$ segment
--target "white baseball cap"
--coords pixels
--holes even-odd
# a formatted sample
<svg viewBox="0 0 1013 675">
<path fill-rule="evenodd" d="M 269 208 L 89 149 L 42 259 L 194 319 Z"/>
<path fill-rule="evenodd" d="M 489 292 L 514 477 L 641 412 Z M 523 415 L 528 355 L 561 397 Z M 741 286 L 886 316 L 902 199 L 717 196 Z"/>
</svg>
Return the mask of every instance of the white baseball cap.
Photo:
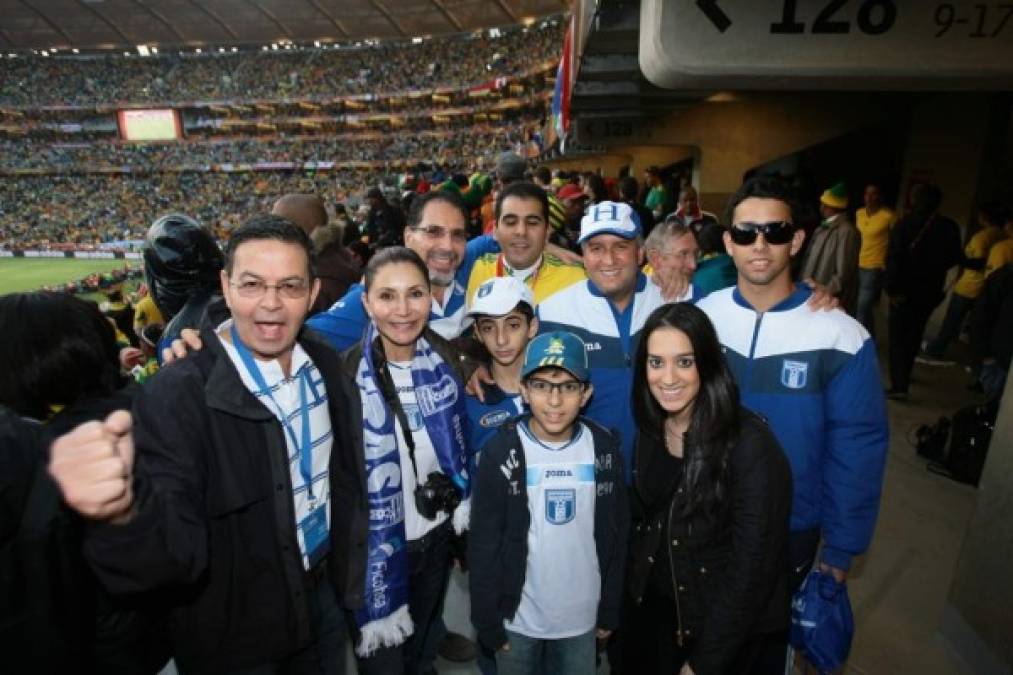
<svg viewBox="0 0 1013 675">
<path fill-rule="evenodd" d="M 588 206 L 585 214 L 581 220 L 580 234 L 577 243 L 580 244 L 591 238 L 600 234 L 612 234 L 627 239 L 632 239 L 643 234 L 638 214 L 627 203 L 604 201 L 599 203 Z"/>
<path fill-rule="evenodd" d="M 521 302 L 525 302 L 530 308 L 534 309 L 535 305 L 531 290 L 523 281 L 511 276 L 492 278 L 481 284 L 475 293 L 468 311 L 468 315 L 504 316 L 514 309 Z"/>
</svg>

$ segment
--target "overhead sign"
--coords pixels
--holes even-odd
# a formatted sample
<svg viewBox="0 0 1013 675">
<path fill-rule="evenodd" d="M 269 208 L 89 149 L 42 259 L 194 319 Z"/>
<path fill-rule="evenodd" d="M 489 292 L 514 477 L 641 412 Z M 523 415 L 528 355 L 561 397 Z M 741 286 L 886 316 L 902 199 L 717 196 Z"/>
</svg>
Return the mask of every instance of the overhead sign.
<svg viewBox="0 0 1013 675">
<path fill-rule="evenodd" d="M 598 116 L 582 114 L 574 120 L 574 139 L 577 143 L 591 145 L 607 145 L 637 143 L 646 143 L 651 141 L 653 136 L 650 122 L 645 117 Z"/>
<path fill-rule="evenodd" d="M 1013 88 L 1013 3 L 1006 1 L 937 0 L 645 0 L 641 3 L 639 62 L 644 75 L 657 86 L 676 89 L 820 88 L 829 89 L 892 89 Z"/>
</svg>

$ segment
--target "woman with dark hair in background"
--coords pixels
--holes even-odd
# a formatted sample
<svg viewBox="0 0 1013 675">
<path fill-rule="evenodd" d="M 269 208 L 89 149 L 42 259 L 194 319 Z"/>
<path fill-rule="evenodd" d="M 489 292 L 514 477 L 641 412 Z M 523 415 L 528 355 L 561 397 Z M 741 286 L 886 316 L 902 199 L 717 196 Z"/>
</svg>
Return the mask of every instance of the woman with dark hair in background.
<svg viewBox="0 0 1013 675">
<path fill-rule="evenodd" d="M 83 520 L 63 507 L 59 490 L 46 471 L 48 441 L 84 422 L 103 419 L 114 410 L 130 408 L 133 387 L 120 370 L 115 328 L 94 304 L 63 293 L 39 292 L 0 296 L 0 323 L 4 328 L 4 347 L 0 352 L 0 404 L 13 411 L 4 424 L 6 430 L 22 427 L 33 429 L 37 440 L 33 451 L 26 444 L 4 448 L 0 463 L 5 484 L 18 474 L 30 482 L 3 488 L 3 514 L 12 518 L 2 529 L 0 644 L 4 645 L 5 662 L 19 664 L 12 672 L 73 672 L 103 674 L 141 674 L 157 672 L 168 659 L 168 650 L 150 627 L 150 620 L 121 600 L 114 601 L 101 590 L 84 561 L 82 550 Z M 7 471 L 14 456 L 31 464 L 23 471 Z"/>
<path fill-rule="evenodd" d="M 622 630 L 624 672 L 709 675 L 773 672 L 761 663 L 769 637 L 787 631 L 789 607 L 787 541 L 791 496 L 791 477 L 788 462 L 770 429 L 760 417 L 740 407 L 738 389 L 724 359 L 714 328 L 703 312 L 687 302 L 661 306 L 646 320 L 634 362 L 633 408 L 638 430 L 634 461 L 633 534 L 631 542 L 626 609 Z"/>
</svg>

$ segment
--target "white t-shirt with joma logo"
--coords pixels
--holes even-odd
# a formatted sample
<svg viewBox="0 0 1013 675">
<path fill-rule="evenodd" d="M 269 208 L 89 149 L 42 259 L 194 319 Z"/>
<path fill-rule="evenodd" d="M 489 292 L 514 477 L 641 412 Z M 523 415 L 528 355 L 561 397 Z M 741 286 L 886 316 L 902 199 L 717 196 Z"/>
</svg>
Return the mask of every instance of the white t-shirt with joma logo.
<svg viewBox="0 0 1013 675">
<path fill-rule="evenodd" d="M 594 451 L 592 433 L 582 424 L 578 424 L 571 440 L 561 443 L 547 443 L 536 439 L 523 422 L 518 428 L 526 463 L 526 486 L 531 523 L 528 535 L 528 554 L 521 600 L 513 620 L 504 622 L 507 630 L 537 639 L 560 639 L 581 635 L 595 628 L 601 585 L 594 534 L 595 496 Z"/>
</svg>

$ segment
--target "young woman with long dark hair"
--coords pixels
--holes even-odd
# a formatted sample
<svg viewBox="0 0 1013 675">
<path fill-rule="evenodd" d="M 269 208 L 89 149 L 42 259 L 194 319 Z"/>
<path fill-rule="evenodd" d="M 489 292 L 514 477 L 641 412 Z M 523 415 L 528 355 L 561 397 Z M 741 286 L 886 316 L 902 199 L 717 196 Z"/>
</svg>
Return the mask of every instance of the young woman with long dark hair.
<svg viewBox="0 0 1013 675">
<path fill-rule="evenodd" d="M 634 673 L 671 675 L 767 672 L 762 663 L 767 636 L 788 629 L 787 539 L 791 498 L 791 479 L 788 461 L 763 419 L 739 406 L 738 389 L 725 361 L 713 326 L 702 311 L 685 302 L 660 306 L 644 324 L 634 366 L 633 410 L 637 424 L 633 505 L 634 523 L 628 572 L 628 596 L 622 630 L 624 668 Z"/>
</svg>

